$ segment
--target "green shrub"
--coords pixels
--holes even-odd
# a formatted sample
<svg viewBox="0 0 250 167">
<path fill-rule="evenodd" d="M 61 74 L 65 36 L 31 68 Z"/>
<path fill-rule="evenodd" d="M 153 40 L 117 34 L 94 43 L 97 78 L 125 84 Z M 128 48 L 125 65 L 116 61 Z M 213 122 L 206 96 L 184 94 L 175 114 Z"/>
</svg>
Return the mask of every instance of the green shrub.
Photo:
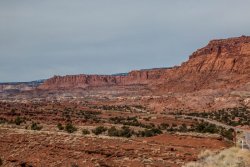
<svg viewBox="0 0 250 167">
<path fill-rule="evenodd" d="M 38 125 L 40 124 L 33 122 L 32 121 L 31 130 L 40 130 L 44 127 L 40 126 Z"/>
<path fill-rule="evenodd" d="M 219 132 L 219 129 L 216 125 L 205 122 L 200 122 L 202 123 L 198 123 L 195 128 L 197 132 L 206 133 L 215 133 Z"/>
<path fill-rule="evenodd" d="M 119 131 L 120 130 L 116 129 L 117 128 L 113 126 L 113 128 L 112 126 L 109 130 L 108 128 L 108 135 L 111 136 L 119 136 Z"/>
<path fill-rule="evenodd" d="M 233 140 L 234 136 L 234 134 L 233 136 L 234 130 L 233 129 L 229 129 L 227 130 L 223 129 L 221 132 L 221 135 L 226 138 L 230 140 Z"/>
<path fill-rule="evenodd" d="M 9 122 L 4 118 L 0 118 L 0 124 L 5 124 L 3 123 Z"/>
<path fill-rule="evenodd" d="M 96 135 L 97 135 L 101 134 L 106 131 L 107 131 L 107 128 L 102 126 L 98 126 L 100 127 L 97 127 L 93 130 L 91 131 Z"/>
<path fill-rule="evenodd" d="M 187 132 L 188 130 L 188 129 L 186 125 L 187 124 L 183 124 L 179 127 L 179 131 L 182 132 Z"/>
<path fill-rule="evenodd" d="M 90 131 L 87 129 L 83 129 L 82 132 L 83 136 L 84 135 L 90 134 Z"/>
<path fill-rule="evenodd" d="M 161 129 L 167 129 L 169 126 L 169 124 L 165 123 L 161 123 L 160 125 Z"/>
<path fill-rule="evenodd" d="M 25 121 L 20 117 L 19 116 L 17 117 L 16 118 L 14 122 L 16 125 L 19 125 Z"/>
<path fill-rule="evenodd" d="M 119 136 L 123 137 L 127 137 L 128 138 L 132 136 L 134 132 L 128 127 L 127 126 L 123 126 L 120 132 Z"/>
<path fill-rule="evenodd" d="M 157 128 L 154 128 L 150 130 L 156 135 L 159 134 L 162 134 L 162 131 L 161 130 Z"/>
<path fill-rule="evenodd" d="M 154 135 L 153 131 L 149 130 L 145 130 L 145 137 L 150 137 L 154 136 Z"/>
<path fill-rule="evenodd" d="M 64 128 L 62 124 L 60 122 L 59 124 L 58 122 L 57 127 L 59 130 L 64 130 Z"/>
<path fill-rule="evenodd" d="M 155 136 L 159 134 L 162 134 L 162 131 L 160 129 L 156 128 L 151 128 L 153 129 L 146 129 L 143 131 L 139 131 L 137 134 L 137 136 L 144 137 L 150 137 Z"/>
<path fill-rule="evenodd" d="M 120 130 L 113 126 L 113 128 L 112 126 L 109 130 L 108 128 L 108 134 L 109 136 L 124 137 L 128 138 L 132 136 L 134 133 L 135 132 L 128 127 L 127 126 L 123 126 Z"/>
<path fill-rule="evenodd" d="M 69 123 L 65 126 L 65 131 L 69 133 L 75 133 L 73 132 L 77 131 L 77 129 L 73 124 Z"/>
</svg>

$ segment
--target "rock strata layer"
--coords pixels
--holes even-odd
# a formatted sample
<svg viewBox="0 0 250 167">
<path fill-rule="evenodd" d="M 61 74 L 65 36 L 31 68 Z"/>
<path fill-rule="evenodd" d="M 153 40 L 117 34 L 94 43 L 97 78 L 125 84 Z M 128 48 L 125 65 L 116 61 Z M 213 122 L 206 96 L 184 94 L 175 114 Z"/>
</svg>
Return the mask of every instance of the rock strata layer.
<svg viewBox="0 0 250 167">
<path fill-rule="evenodd" d="M 187 92 L 204 89 L 230 88 L 234 88 L 246 83 L 250 82 L 250 37 L 242 36 L 243 37 L 215 40 L 210 41 L 208 45 L 196 51 L 190 56 L 188 61 L 184 62 L 181 66 L 170 68 L 164 68 L 132 71 L 128 73 L 128 75 L 86 75 L 82 74 L 78 75 L 55 76 L 45 81 L 39 88 L 43 90 L 69 89 L 94 87 L 111 86 L 116 86 L 137 85 L 141 84 L 151 87 L 156 91 L 167 92 L 171 91 L 180 92 L 180 91 Z"/>
</svg>

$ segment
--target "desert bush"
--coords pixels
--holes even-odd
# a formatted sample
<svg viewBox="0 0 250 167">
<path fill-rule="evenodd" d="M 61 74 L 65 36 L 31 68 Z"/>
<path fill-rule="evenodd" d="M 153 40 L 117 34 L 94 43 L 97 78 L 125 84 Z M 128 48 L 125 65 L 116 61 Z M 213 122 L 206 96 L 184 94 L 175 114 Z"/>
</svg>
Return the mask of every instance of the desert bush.
<svg viewBox="0 0 250 167">
<path fill-rule="evenodd" d="M 131 137 L 134 133 L 135 132 L 128 127 L 129 126 L 124 126 L 120 129 L 117 129 L 117 128 L 113 126 L 114 127 L 109 128 L 108 130 L 108 134 L 109 136 L 124 137 L 128 138 Z"/>
<path fill-rule="evenodd" d="M 80 117 L 82 117 L 86 120 L 91 120 L 95 122 L 99 122 L 100 121 L 100 117 L 96 116 L 101 114 L 101 112 L 91 111 L 85 111 L 81 110 L 81 111 L 77 113 Z"/>
<path fill-rule="evenodd" d="M 216 125 L 205 122 L 201 122 L 196 125 L 195 126 L 196 131 L 202 133 L 215 133 L 219 132 L 219 129 Z"/>
<path fill-rule="evenodd" d="M 5 123 L 9 121 L 4 118 L 0 118 L 0 124 L 4 124 Z"/>
<path fill-rule="evenodd" d="M 3 164 L 3 161 L 0 157 L 0 166 L 4 165 Z"/>
<path fill-rule="evenodd" d="M 102 134 L 103 132 L 107 131 L 107 128 L 102 126 L 98 126 L 100 127 L 97 127 L 91 131 L 96 135 Z"/>
<path fill-rule="evenodd" d="M 75 133 L 73 132 L 77 131 L 77 129 L 73 124 L 69 123 L 65 126 L 65 131 L 69 133 Z"/>
<path fill-rule="evenodd" d="M 16 125 L 19 125 L 24 122 L 24 119 L 18 116 L 17 116 L 14 122 Z"/>
<path fill-rule="evenodd" d="M 151 128 L 153 129 L 146 129 L 143 131 L 139 131 L 137 134 L 137 136 L 142 137 L 150 137 L 155 136 L 159 134 L 162 134 L 162 131 L 160 129 L 156 128 Z"/>
<path fill-rule="evenodd" d="M 161 129 L 167 129 L 169 126 L 169 124 L 167 123 L 161 123 L 160 126 Z"/>
<path fill-rule="evenodd" d="M 32 130 L 41 130 L 43 127 L 38 124 L 39 123 L 32 122 L 31 129 Z"/>
<path fill-rule="evenodd" d="M 80 167 L 76 164 L 71 164 L 71 167 Z"/>
<path fill-rule="evenodd" d="M 239 107 L 237 108 L 233 108 L 223 109 L 216 111 L 212 112 L 194 113 L 190 113 L 187 115 L 201 117 L 219 121 L 220 122 L 224 123 L 228 125 L 234 126 L 243 125 L 250 125 L 250 113 L 246 110 L 248 109 L 243 107 Z"/>
<path fill-rule="evenodd" d="M 90 131 L 87 129 L 83 129 L 82 132 L 83 136 L 84 135 L 90 134 Z"/>
<path fill-rule="evenodd" d="M 123 137 L 127 137 L 128 138 L 132 136 L 133 135 L 133 131 L 128 127 L 127 126 L 123 126 L 120 132 L 120 136 Z"/>
<path fill-rule="evenodd" d="M 59 124 L 58 122 L 57 127 L 59 130 L 64 130 L 64 128 L 62 124 L 60 122 Z"/>
<path fill-rule="evenodd" d="M 232 129 L 227 129 L 229 130 L 222 129 L 221 131 L 221 135 L 226 138 L 230 140 L 233 140 L 234 136 L 233 134 L 234 130 Z"/>
<path fill-rule="evenodd" d="M 179 127 L 179 131 L 182 132 L 187 132 L 188 130 L 188 129 L 186 125 L 187 124 L 183 124 Z"/>
<path fill-rule="evenodd" d="M 32 165 L 25 162 L 21 162 L 20 165 L 22 167 L 34 167 Z"/>
<path fill-rule="evenodd" d="M 113 126 L 109 129 L 108 130 L 108 135 L 111 136 L 119 136 L 119 131 L 120 130 L 116 129 L 117 128 Z"/>
</svg>

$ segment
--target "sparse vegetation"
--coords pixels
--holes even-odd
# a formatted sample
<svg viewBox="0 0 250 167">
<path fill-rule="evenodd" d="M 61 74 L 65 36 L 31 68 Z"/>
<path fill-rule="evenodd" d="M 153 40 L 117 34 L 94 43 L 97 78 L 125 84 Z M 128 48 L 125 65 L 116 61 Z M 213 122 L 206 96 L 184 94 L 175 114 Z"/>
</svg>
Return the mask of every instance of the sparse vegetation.
<svg viewBox="0 0 250 167">
<path fill-rule="evenodd" d="M 14 122 L 16 125 L 19 125 L 24 122 L 24 119 L 18 116 L 17 116 Z"/>
<path fill-rule="evenodd" d="M 60 123 L 59 124 L 58 122 L 57 127 L 59 130 L 64 130 L 64 126 Z"/>
<path fill-rule="evenodd" d="M 35 129 L 39 129 L 40 125 L 38 121 L 45 124 L 47 120 L 49 125 L 43 124 L 45 130 L 50 130 L 48 142 L 63 141 L 61 148 L 54 148 L 61 151 L 68 148 L 70 151 L 65 150 L 63 154 L 68 156 L 78 150 L 77 147 L 85 142 L 82 149 L 87 150 L 79 158 L 85 157 L 85 153 L 94 157 L 101 155 L 106 158 L 118 156 L 117 157 L 123 156 L 130 158 L 138 156 L 145 156 L 149 157 L 156 153 L 160 148 L 159 158 L 166 157 L 163 163 L 168 161 L 183 162 L 189 159 L 194 159 L 197 155 L 198 150 L 213 148 L 217 147 L 219 148 L 226 147 L 230 144 L 222 139 L 224 138 L 216 138 L 210 137 L 206 138 L 199 134 L 200 137 L 194 137 L 196 133 L 182 135 L 181 133 L 174 134 L 172 133 L 180 132 L 184 133 L 188 132 L 207 133 L 214 133 L 219 134 L 232 140 L 232 131 L 224 129 L 220 127 L 200 121 L 199 119 L 195 120 L 191 119 L 187 120 L 177 115 L 176 118 L 161 114 L 134 113 L 125 113 L 125 111 L 109 111 L 105 112 L 98 109 L 91 108 L 92 104 L 88 104 L 84 102 L 75 103 L 67 102 L 63 103 L 57 102 L 50 104 L 46 102 L 42 103 L 38 102 L 33 104 L 27 104 L 27 106 L 18 107 L 18 105 L 12 104 L 10 106 L 15 109 L 15 116 L 9 115 L 11 108 L 0 116 L 0 121 L 4 122 L 3 127 L 3 133 L 7 134 L 8 139 L 13 139 L 15 135 L 4 130 L 6 127 L 17 128 L 17 126 L 13 126 L 8 124 L 19 124 L 24 126 L 18 126 L 18 131 L 24 131 L 25 137 L 36 140 L 40 138 L 47 139 L 45 133 L 38 133 L 34 136 L 26 135 L 27 130 L 19 128 Z M 146 139 L 147 137 L 158 136 L 160 142 L 153 143 L 154 138 Z M 105 135 L 105 137 L 93 139 L 91 134 L 100 135 Z M 70 135 L 56 135 L 59 130 L 66 133 L 70 133 Z M 184 149 L 177 149 L 175 143 L 177 143 Z M 179 154 L 179 157 L 170 155 L 169 153 Z M 132 138 L 137 138 L 129 141 L 124 139 L 126 138 Z M 72 161 L 67 165 L 72 166 L 73 162 L 79 161 Z M 26 124 L 22 123 L 22 119 L 26 120 Z M 132 153 L 128 157 L 126 152 Z M 115 138 L 124 138 L 121 141 Z M 99 102 L 93 102 L 96 106 Z M 48 145 L 49 149 L 54 145 Z M 110 140 L 107 136 L 113 137 Z M 129 151 L 134 148 L 136 151 Z M 55 128 L 50 128 L 52 124 Z M 76 140 L 71 141 L 72 137 Z M 188 139 L 188 148 L 186 143 Z M 30 123 L 33 122 L 32 128 Z M 76 133 L 77 129 L 80 132 Z M 151 144 L 155 145 L 153 148 Z M 73 134 L 75 132 L 77 136 Z M 81 138 L 79 134 L 83 136 Z M 81 128 L 81 126 L 86 126 Z M 162 135 L 159 134 L 166 133 Z M 22 136 L 17 136 L 21 138 Z"/>
<path fill-rule="evenodd" d="M 27 162 L 23 162 L 19 165 L 22 167 L 33 167 L 33 166 L 27 163 Z"/>
<path fill-rule="evenodd" d="M 77 129 L 73 124 L 69 123 L 67 125 L 66 123 L 65 130 L 66 132 L 71 133 L 75 133 L 73 132 L 77 131 Z"/>
<path fill-rule="evenodd" d="M 123 126 L 120 130 L 113 131 L 117 133 L 113 133 L 113 136 L 121 137 L 125 137 L 128 138 L 132 136 L 132 135 L 136 133 L 127 126 Z M 112 131 L 112 128 L 109 130 Z M 112 137 L 112 132 L 111 135 Z"/>
<path fill-rule="evenodd" d="M 131 107 L 126 105 L 120 106 L 116 106 L 110 105 L 112 106 L 104 105 L 102 106 L 93 106 L 93 108 L 98 109 L 106 110 L 117 111 L 130 111 L 128 112 L 132 111 Z"/>
<path fill-rule="evenodd" d="M 200 122 L 196 124 L 195 127 L 195 131 L 196 131 L 200 133 L 218 133 L 219 131 L 219 129 L 216 125 L 205 122 Z"/>
<path fill-rule="evenodd" d="M 215 120 L 231 126 L 242 126 L 246 125 L 250 126 L 250 112 L 246 110 L 248 109 L 246 108 L 240 107 L 238 108 L 226 109 L 222 109 L 217 111 L 211 112 L 204 112 L 198 113 L 200 112 L 195 112 L 187 114 L 187 115 L 192 116 L 206 118 L 213 120 Z"/>
<path fill-rule="evenodd" d="M 31 126 L 31 130 L 41 130 L 43 128 L 40 124 L 39 126 L 39 123 L 32 122 Z"/>
<path fill-rule="evenodd" d="M 139 131 L 137 134 L 138 137 L 150 137 L 155 136 L 163 133 L 162 132 L 160 129 L 154 128 L 152 129 L 146 129 L 143 131 Z"/>
<path fill-rule="evenodd" d="M 103 126 L 99 126 L 92 130 L 92 131 L 95 135 L 99 135 L 107 131 L 107 128 Z"/>
<path fill-rule="evenodd" d="M 140 105 L 135 105 L 131 106 L 125 105 L 104 105 L 100 106 L 92 106 L 92 108 L 97 109 L 105 110 L 110 111 L 116 111 L 131 112 L 137 112 L 146 111 L 146 108 L 144 106 Z"/>
<path fill-rule="evenodd" d="M 120 137 L 124 137 L 128 138 L 132 136 L 134 133 L 133 129 L 132 131 L 128 126 L 123 126 L 120 131 L 119 134 Z"/>
<path fill-rule="evenodd" d="M 150 129 L 145 129 L 144 131 L 140 131 L 136 132 L 135 131 L 130 129 L 128 126 L 124 126 L 120 129 L 118 129 L 114 126 L 109 129 L 108 130 L 108 134 L 109 136 L 124 137 L 128 138 L 132 136 L 133 135 L 140 137 L 149 137 L 154 136 L 160 134 L 162 134 L 162 131 L 161 130 L 156 128 Z"/>
<path fill-rule="evenodd" d="M 108 128 L 108 135 L 111 136 L 120 136 L 120 132 L 119 131 L 116 127 L 112 126 L 109 130 Z"/>
<path fill-rule="evenodd" d="M 242 150 L 238 148 L 231 148 L 221 151 L 220 153 L 216 153 L 209 151 L 202 152 L 199 156 L 199 160 L 196 162 L 191 162 L 185 165 L 184 167 L 249 167 L 250 165 L 250 152 L 246 150 Z"/>
<path fill-rule="evenodd" d="M 9 122 L 4 118 L 0 118 L 0 124 L 5 124 L 3 123 Z"/>
<path fill-rule="evenodd" d="M 77 113 L 79 117 L 82 117 L 86 120 L 92 121 L 97 123 L 100 122 L 100 118 L 97 116 L 101 114 L 101 112 L 94 111 L 90 111 L 86 110 L 87 111 L 82 110 Z"/>
<path fill-rule="evenodd" d="M 71 167 L 78 167 L 78 165 L 76 164 L 71 164 Z"/>
<path fill-rule="evenodd" d="M 82 132 L 83 135 L 87 135 L 90 134 L 90 131 L 87 129 L 83 129 Z"/>
<path fill-rule="evenodd" d="M 112 117 L 108 120 L 111 120 L 109 121 L 115 124 L 121 124 L 125 126 L 133 126 L 145 128 L 150 129 L 155 127 L 155 125 L 151 123 L 147 124 L 144 124 L 138 121 L 139 120 L 135 117 Z"/>
</svg>

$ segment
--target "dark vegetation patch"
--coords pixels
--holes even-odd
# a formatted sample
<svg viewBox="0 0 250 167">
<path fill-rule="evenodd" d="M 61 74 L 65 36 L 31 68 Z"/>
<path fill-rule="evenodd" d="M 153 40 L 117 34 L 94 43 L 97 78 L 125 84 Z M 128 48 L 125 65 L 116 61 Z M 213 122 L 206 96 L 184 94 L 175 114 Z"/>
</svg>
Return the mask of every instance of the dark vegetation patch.
<svg viewBox="0 0 250 167">
<path fill-rule="evenodd" d="M 250 111 L 247 110 L 247 108 L 241 107 L 237 108 L 227 109 L 222 109 L 217 111 L 211 112 L 202 112 L 200 113 L 196 112 L 185 114 L 191 116 L 192 116 L 205 118 L 218 121 L 231 126 L 242 126 L 246 125 L 250 126 Z"/>
</svg>

